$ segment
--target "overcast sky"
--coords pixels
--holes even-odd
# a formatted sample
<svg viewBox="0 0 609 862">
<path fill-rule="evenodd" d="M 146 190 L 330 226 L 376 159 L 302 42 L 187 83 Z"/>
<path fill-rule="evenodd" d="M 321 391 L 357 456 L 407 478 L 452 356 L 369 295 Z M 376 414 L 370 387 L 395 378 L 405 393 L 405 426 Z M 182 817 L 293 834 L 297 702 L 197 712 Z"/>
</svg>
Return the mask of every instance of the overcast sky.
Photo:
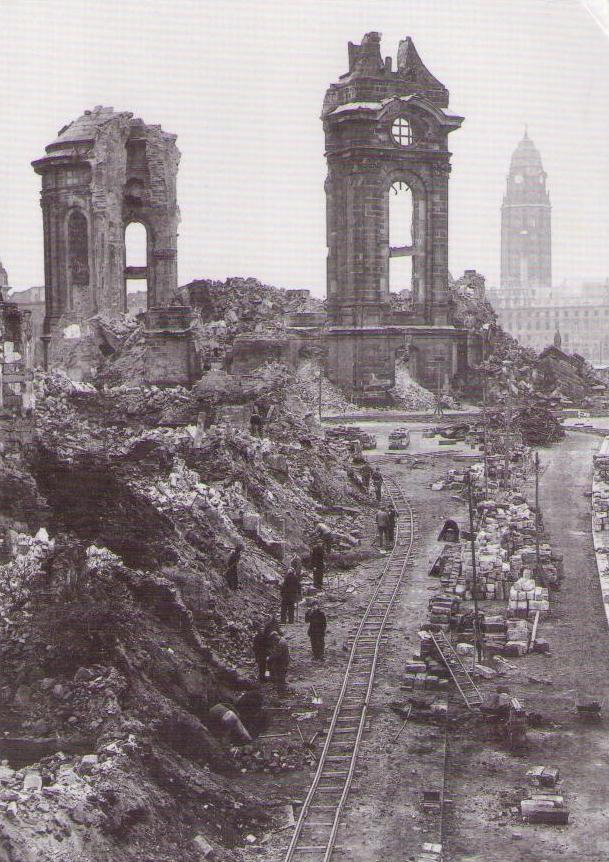
<svg viewBox="0 0 609 862">
<path fill-rule="evenodd" d="M 4 84 L 0 106 L 2 137 L 0 256 L 15 288 L 44 283 L 39 182 L 30 165 L 63 125 L 98 103 L 129 111 L 176 134 L 182 155 L 178 189 L 182 218 L 178 250 L 180 284 L 197 277 L 253 276 L 282 287 L 309 287 L 318 295 L 325 291 L 325 221 L 323 137 L 319 115 L 326 86 L 347 70 L 347 44 L 373 29 L 382 32 L 382 55 L 396 55 L 399 39 L 411 35 L 427 68 L 451 91 L 451 108 L 466 117 L 462 128 L 450 136 L 454 164 L 450 182 L 450 269 L 455 276 L 472 267 L 486 274 L 490 285 L 497 282 L 500 251 L 500 206 L 511 153 L 527 127 L 541 152 L 553 204 L 553 281 L 609 276 L 609 40 L 578 0 L 199 0 L 162 3 L 127 0 L 0 0 Z"/>
</svg>

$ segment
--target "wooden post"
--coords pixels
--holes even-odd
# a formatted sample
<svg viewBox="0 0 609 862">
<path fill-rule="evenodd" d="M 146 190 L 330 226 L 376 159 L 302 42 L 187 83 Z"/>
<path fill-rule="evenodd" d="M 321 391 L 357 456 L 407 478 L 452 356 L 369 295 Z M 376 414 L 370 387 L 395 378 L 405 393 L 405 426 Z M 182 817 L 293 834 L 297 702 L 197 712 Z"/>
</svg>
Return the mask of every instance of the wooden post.
<svg viewBox="0 0 609 862">
<path fill-rule="evenodd" d="M 478 661 L 482 661 L 482 645 L 479 628 L 477 586 L 477 575 L 475 543 L 473 507 L 473 487 L 471 473 L 471 468 L 468 472 L 469 510 L 470 534 L 470 542 L 472 562 L 473 586 L 474 616 L 474 629 L 475 655 Z M 473 659 L 475 664 L 476 658 Z"/>
</svg>

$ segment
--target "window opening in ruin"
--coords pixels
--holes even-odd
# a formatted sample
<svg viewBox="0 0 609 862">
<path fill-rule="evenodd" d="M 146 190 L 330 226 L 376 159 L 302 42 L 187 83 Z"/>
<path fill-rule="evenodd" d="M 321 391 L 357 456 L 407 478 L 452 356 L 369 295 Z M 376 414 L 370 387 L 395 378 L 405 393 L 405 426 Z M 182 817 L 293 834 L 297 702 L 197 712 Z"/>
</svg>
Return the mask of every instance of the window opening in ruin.
<svg viewBox="0 0 609 862">
<path fill-rule="evenodd" d="M 137 222 L 132 222 L 125 227 L 125 287 L 127 312 L 134 316 L 141 311 L 145 311 L 148 303 L 147 293 L 148 289 L 147 269 L 148 247 L 147 231 L 144 224 Z"/>
<path fill-rule="evenodd" d="M 401 146 L 409 146 L 412 142 L 412 130 L 409 121 L 403 117 L 398 117 L 393 122 L 391 130 L 394 141 Z"/>
<path fill-rule="evenodd" d="M 389 194 L 389 244 L 392 249 L 397 249 L 412 246 L 413 242 L 413 230 L 414 206 L 412 190 L 405 182 L 399 181 L 392 184 Z"/>
<path fill-rule="evenodd" d="M 78 210 L 73 210 L 69 215 L 67 228 L 68 238 L 68 255 L 70 284 L 74 287 L 86 287 L 89 283 L 88 238 L 88 226 L 86 216 Z"/>
<path fill-rule="evenodd" d="M 399 293 L 404 290 L 412 293 L 413 287 L 412 281 L 413 277 L 413 260 L 411 256 L 399 256 L 397 257 L 390 257 L 389 262 L 389 285 L 391 293 Z"/>
</svg>

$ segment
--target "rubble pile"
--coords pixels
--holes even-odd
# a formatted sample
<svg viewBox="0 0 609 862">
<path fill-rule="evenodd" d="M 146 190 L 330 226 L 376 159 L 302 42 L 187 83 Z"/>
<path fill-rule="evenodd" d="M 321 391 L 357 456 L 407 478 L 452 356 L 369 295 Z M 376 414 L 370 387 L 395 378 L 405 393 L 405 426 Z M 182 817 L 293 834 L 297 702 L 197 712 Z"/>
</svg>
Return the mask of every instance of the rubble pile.
<svg viewBox="0 0 609 862">
<path fill-rule="evenodd" d="M 84 841 L 111 862 L 152 857 L 161 861 L 200 859 L 198 848 L 205 841 L 220 861 L 238 858 L 228 848 L 268 825 L 269 811 L 229 784 L 223 772 L 292 770 L 308 762 L 308 752 L 282 745 L 236 752 L 229 757 L 205 725 L 208 709 L 217 702 L 230 704 L 255 684 L 235 669 L 250 660 L 253 628 L 279 608 L 279 582 L 292 555 L 306 556 L 312 534 L 321 526 L 332 544 L 328 565 L 343 565 L 362 543 L 352 515 L 368 504 L 343 447 L 323 438 L 288 369 L 274 364 L 228 383 L 216 369 L 191 390 L 102 381 L 79 383 L 58 372 L 37 375 L 36 443 L 25 453 L 10 509 L 25 513 L 18 530 L 8 531 L 0 567 L 0 695 L 5 706 L 0 749 L 0 808 L 10 817 L 4 839 L 15 859 L 48 862 L 60 851 L 74 861 Z M 238 591 L 228 590 L 224 576 L 229 551 L 242 542 Z M 263 436 L 252 435 L 249 419 L 254 402 L 265 415 Z M 187 835 L 192 835 L 192 853 L 184 850 Z M 167 813 L 156 825 L 157 805 Z"/>
</svg>

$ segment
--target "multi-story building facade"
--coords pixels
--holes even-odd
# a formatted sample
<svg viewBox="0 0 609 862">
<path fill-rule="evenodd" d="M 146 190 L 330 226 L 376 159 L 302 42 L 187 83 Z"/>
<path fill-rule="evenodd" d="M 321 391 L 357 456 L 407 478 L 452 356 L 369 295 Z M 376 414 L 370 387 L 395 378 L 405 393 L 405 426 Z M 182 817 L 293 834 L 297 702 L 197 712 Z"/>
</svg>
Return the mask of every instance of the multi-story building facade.
<svg viewBox="0 0 609 862">
<path fill-rule="evenodd" d="M 565 351 L 580 354 L 593 363 L 603 364 L 609 360 L 609 280 L 552 287 L 551 240 L 551 206 L 541 156 L 526 132 L 512 156 L 502 208 L 501 259 L 501 283 L 499 289 L 489 289 L 486 294 L 496 310 L 501 325 L 525 346 L 540 350 L 553 343 L 555 333 L 560 332 L 562 347 Z"/>
</svg>

